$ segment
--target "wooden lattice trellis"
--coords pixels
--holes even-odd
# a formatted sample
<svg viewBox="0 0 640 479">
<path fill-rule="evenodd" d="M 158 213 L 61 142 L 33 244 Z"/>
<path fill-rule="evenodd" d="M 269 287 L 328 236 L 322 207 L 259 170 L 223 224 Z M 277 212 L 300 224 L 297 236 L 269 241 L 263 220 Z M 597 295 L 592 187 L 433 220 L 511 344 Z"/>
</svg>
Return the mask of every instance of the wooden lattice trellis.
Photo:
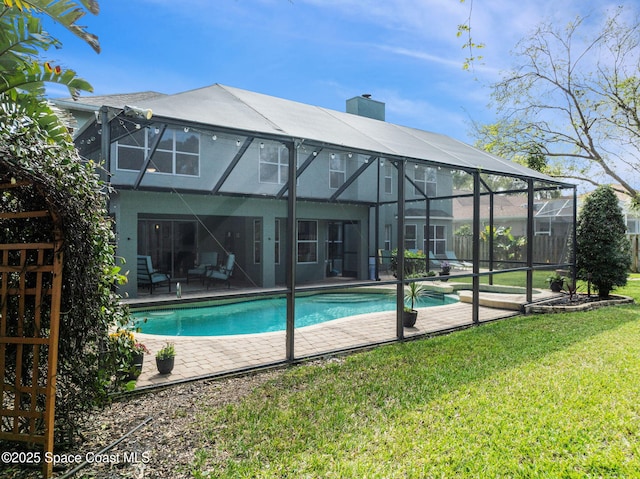
<svg viewBox="0 0 640 479">
<path fill-rule="evenodd" d="M 61 250 L 62 239 L 56 215 L 46 205 L 40 189 L 31 182 L 5 178 L 0 180 L 0 231 L 5 231 L 6 238 L 0 240 L 0 265 L 0 381 L 0 439 L 42 445 L 44 451 L 41 456 L 44 476 L 49 477 L 52 472 L 52 463 L 44 460 L 45 454 L 53 452 L 55 397 L 63 260 Z M 31 202 L 38 206 L 33 210 L 25 211 Z M 24 201 L 25 197 L 31 199 L 36 197 L 36 202 Z M 24 241 L 14 241 L 21 236 Z"/>
</svg>

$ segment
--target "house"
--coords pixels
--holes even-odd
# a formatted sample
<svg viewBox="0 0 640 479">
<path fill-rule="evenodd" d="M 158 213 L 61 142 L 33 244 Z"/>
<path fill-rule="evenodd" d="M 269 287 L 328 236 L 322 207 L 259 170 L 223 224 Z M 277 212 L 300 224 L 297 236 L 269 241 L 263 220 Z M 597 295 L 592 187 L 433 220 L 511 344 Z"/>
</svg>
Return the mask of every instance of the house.
<svg viewBox="0 0 640 479">
<path fill-rule="evenodd" d="M 173 95 L 152 94 L 146 98 L 124 98 L 138 103 L 116 105 L 104 98 L 98 111 L 76 132 L 76 144 L 82 156 L 104 165 L 104 177 L 111 185 L 110 210 L 115 218 L 118 256 L 133 266 L 137 254 L 150 255 L 154 266 L 169 273 L 174 280 L 186 277 L 187 271 L 199 262 L 204 253 L 217 252 L 220 259 L 233 252 L 237 261 L 233 281 L 262 288 L 316 282 L 336 276 L 362 281 L 371 279 L 369 264 L 381 250 L 398 248 L 429 250 L 441 255 L 453 244 L 454 198 L 470 194 L 455 187 L 454 177 L 466 176 L 478 187 L 471 196 L 476 203 L 487 193 L 482 177 L 489 175 L 518 178 L 526 188 L 513 194 L 521 195 L 542 189 L 575 189 L 571 186 L 448 137 L 384 121 L 384 104 L 365 95 L 348 99 L 345 113 L 217 84 Z M 130 279 L 121 292 L 136 296 L 136 269 L 128 266 Z"/>
</svg>

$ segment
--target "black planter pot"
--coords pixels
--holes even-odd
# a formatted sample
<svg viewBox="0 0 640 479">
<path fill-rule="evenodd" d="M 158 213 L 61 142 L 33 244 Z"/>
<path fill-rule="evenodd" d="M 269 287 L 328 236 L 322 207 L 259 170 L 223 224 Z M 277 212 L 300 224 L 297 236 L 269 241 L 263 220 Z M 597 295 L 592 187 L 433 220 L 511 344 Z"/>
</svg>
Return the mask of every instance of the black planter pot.
<svg viewBox="0 0 640 479">
<path fill-rule="evenodd" d="M 127 381 L 136 380 L 140 375 L 142 370 L 144 359 L 144 353 L 139 353 L 141 354 L 134 355 L 132 359 L 132 370 L 128 374 L 126 378 Z"/>
<path fill-rule="evenodd" d="M 561 281 L 553 281 L 551 282 L 550 283 L 550 288 L 552 292 L 559 292 L 561 291 L 563 286 L 563 282 Z"/>
<path fill-rule="evenodd" d="M 451 274 L 448 272 L 440 271 L 439 274 L 440 278 L 441 277 L 440 281 L 444 282 L 448 281 L 449 278 L 447 277 Z"/>
<path fill-rule="evenodd" d="M 169 374 L 171 373 L 174 366 L 174 363 L 175 357 L 170 357 L 172 358 L 160 359 L 156 358 L 156 365 L 159 373 L 162 374 Z"/>
<path fill-rule="evenodd" d="M 412 327 L 416 324 L 417 316 L 418 312 L 415 310 L 411 310 L 409 311 L 403 311 L 403 326 L 406 327 Z"/>
</svg>

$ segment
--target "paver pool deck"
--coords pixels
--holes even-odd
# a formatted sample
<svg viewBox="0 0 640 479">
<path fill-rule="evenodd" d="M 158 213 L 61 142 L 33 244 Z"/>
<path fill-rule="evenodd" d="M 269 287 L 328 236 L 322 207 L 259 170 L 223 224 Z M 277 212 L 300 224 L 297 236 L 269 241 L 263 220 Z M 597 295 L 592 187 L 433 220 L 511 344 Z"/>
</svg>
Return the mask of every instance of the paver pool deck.
<svg viewBox="0 0 640 479">
<path fill-rule="evenodd" d="M 137 381 L 136 388 L 140 389 L 173 383 L 242 372 L 251 369 L 286 363 L 286 331 L 267 333 L 226 336 L 164 336 L 136 333 L 137 338 L 150 349 L 151 353 L 146 356 L 141 374 Z M 294 358 L 301 359 L 319 356 L 345 350 L 356 349 L 397 340 L 395 312 L 381 312 L 364 314 L 330 321 L 312 326 L 295 329 Z M 472 305 L 463 301 L 452 304 L 419 309 L 418 319 L 414 328 L 404 328 L 404 337 L 409 338 L 453 330 L 472 326 Z M 509 317 L 519 314 L 515 309 L 527 302 L 525 295 L 480 293 L 486 299 L 499 298 L 498 307 L 479 306 L 479 319 L 481 323 Z M 159 375 L 155 366 L 155 354 L 167 341 L 174 342 L 176 351 L 175 366 L 170 375 Z M 547 297 L 549 293 L 540 293 L 533 299 L 538 300 Z"/>
</svg>

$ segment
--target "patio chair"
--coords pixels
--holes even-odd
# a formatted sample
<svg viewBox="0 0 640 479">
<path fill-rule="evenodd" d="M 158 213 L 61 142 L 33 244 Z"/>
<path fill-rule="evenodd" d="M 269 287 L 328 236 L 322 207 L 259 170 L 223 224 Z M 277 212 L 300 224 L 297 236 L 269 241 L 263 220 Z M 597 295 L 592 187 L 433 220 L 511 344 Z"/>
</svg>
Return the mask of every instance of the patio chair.
<svg viewBox="0 0 640 479">
<path fill-rule="evenodd" d="M 143 255 L 137 255 L 137 281 L 138 287 L 148 287 L 152 295 L 155 287 L 164 285 L 168 286 L 169 293 L 171 290 L 170 276 L 168 274 L 158 271 L 153 268 L 151 257 Z"/>
<path fill-rule="evenodd" d="M 445 252 L 447 260 L 452 267 L 458 269 L 463 269 L 463 270 L 472 268 L 472 263 L 467 262 L 458 260 L 454 252 L 449 250 Z"/>
<path fill-rule="evenodd" d="M 204 282 L 205 277 L 207 269 L 215 268 L 218 263 L 218 252 L 202 252 L 200 255 L 200 261 L 198 266 L 194 268 L 188 269 L 187 276 L 187 285 L 191 277 L 195 277 L 199 278 Z"/>
<path fill-rule="evenodd" d="M 207 290 L 210 284 L 217 281 L 224 282 L 230 289 L 230 279 L 233 273 L 234 266 L 235 262 L 235 254 L 229 254 L 225 264 L 219 267 L 210 268 L 206 270 L 205 276 L 205 280 L 207 283 Z"/>
</svg>

